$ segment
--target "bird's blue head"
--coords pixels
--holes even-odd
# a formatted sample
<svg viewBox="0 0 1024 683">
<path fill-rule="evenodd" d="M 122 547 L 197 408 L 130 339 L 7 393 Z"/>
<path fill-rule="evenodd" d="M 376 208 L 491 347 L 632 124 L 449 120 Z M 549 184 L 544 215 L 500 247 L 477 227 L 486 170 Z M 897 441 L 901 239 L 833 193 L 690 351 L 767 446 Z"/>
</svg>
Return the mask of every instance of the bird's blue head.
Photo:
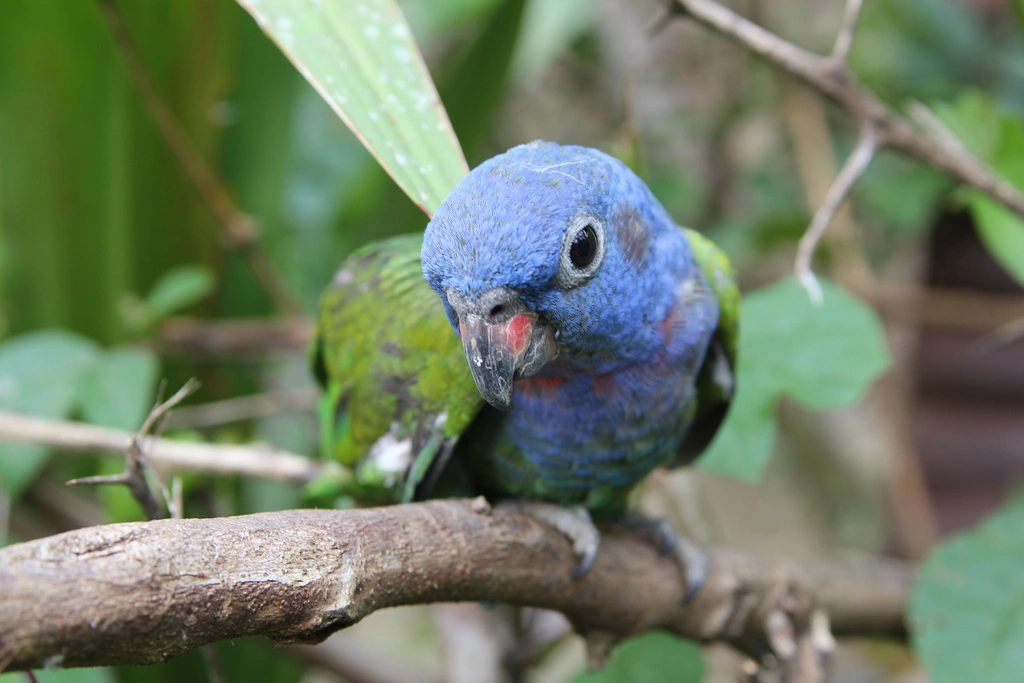
<svg viewBox="0 0 1024 683">
<path fill-rule="evenodd" d="M 661 325 L 674 298 L 675 284 L 694 266 L 686 240 L 641 179 L 620 161 L 591 148 L 535 142 L 514 148 L 481 164 L 462 180 L 442 204 L 426 228 L 421 255 L 424 276 L 439 295 L 453 326 L 460 333 L 472 373 L 483 396 L 498 409 L 512 407 L 512 380 L 543 373 L 609 372 L 624 363 L 647 360 L 662 341 Z"/>
</svg>

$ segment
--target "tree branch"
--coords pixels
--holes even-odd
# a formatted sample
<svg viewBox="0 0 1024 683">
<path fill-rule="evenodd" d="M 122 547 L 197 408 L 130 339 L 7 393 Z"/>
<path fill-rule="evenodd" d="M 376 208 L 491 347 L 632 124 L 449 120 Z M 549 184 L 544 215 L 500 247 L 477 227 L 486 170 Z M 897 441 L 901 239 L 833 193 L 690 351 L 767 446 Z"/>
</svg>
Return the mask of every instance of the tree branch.
<svg viewBox="0 0 1024 683">
<path fill-rule="evenodd" d="M 863 0 L 847 0 L 841 25 L 834 46 L 832 56 L 833 59 L 844 64 L 848 62 L 849 53 L 852 46 L 853 37 L 863 4 Z"/>
<path fill-rule="evenodd" d="M 570 578 L 577 561 L 566 539 L 559 533 L 526 517 L 491 509 L 479 501 L 442 501 L 350 511 L 300 510 L 211 519 L 163 520 L 92 527 L 0 549 L 0 668 L 24 669 L 45 666 L 142 665 L 165 661 L 216 640 L 261 634 L 283 643 L 316 642 L 384 607 L 432 602 L 486 601 L 543 607 L 564 612 L 581 633 L 625 636 L 658 627 L 704 641 L 723 641 L 755 654 L 767 651 L 770 617 L 799 603 L 807 608 L 795 617 L 811 620 L 811 607 L 828 612 L 836 635 L 903 635 L 902 615 L 911 579 L 910 567 L 896 562 L 836 561 L 795 562 L 769 559 L 720 548 L 706 549 L 711 563 L 707 583 L 692 603 L 679 605 L 685 590 L 676 564 L 633 536 L 606 532 L 595 566 L 583 579 Z"/>
<path fill-rule="evenodd" d="M 102 475 L 79 478 L 68 481 L 67 485 L 106 485 L 113 484 L 126 486 L 144 511 L 146 518 L 151 520 L 165 517 L 164 508 L 175 518 L 182 518 L 181 502 L 173 496 L 156 474 L 152 472 L 147 464 L 144 449 L 145 439 L 152 434 L 157 435 L 169 411 L 198 389 L 200 384 L 195 378 L 191 378 L 169 399 L 163 402 L 158 398 L 157 403 L 148 414 L 138 432 L 131 435 L 129 444 L 125 451 L 126 462 L 124 471 L 116 475 Z M 154 492 L 146 478 L 147 470 L 154 479 L 161 498 Z M 163 381 L 157 395 L 162 397 L 164 385 Z M 180 487 L 178 493 L 180 499 Z"/>
<path fill-rule="evenodd" d="M 823 56 L 812 53 L 782 39 L 713 0 L 673 0 L 678 13 L 687 15 L 703 25 L 739 43 L 752 52 L 766 59 L 836 103 L 856 120 L 863 140 L 865 130 L 872 133 L 878 149 L 889 148 L 922 161 L 946 173 L 955 179 L 984 193 L 1024 218 L 1024 193 L 1000 176 L 970 152 L 960 141 L 945 133 L 936 133 L 935 126 L 923 122 L 919 106 L 913 123 L 896 112 L 860 83 L 848 68 L 847 58 L 862 0 L 848 0 L 842 23 L 832 55 Z"/>
<path fill-rule="evenodd" d="M 832 220 L 845 201 L 853 187 L 866 170 L 876 151 L 877 143 L 873 129 L 866 127 L 862 131 L 857 145 L 848 158 L 830 187 L 822 203 L 815 213 L 811 223 L 799 243 L 794 268 L 795 275 L 810 295 L 813 301 L 820 304 L 823 300 L 822 290 L 812 271 L 812 259 L 818 243 L 821 239 Z"/>
<path fill-rule="evenodd" d="M 206 428 L 253 419 L 258 419 L 287 414 L 312 413 L 316 407 L 321 396 L 320 390 L 313 388 L 307 389 L 278 390 L 226 399 L 178 408 L 168 416 L 167 425 L 168 429 L 189 428 Z"/>
<path fill-rule="evenodd" d="M 149 466 L 162 471 L 184 471 L 225 475 L 244 475 L 299 484 L 305 484 L 321 476 L 345 477 L 345 469 L 337 463 L 319 461 L 300 455 L 278 450 L 265 444 L 231 445 L 191 442 L 155 437 L 148 437 L 142 440 Z M 125 453 L 132 445 L 133 433 L 81 423 L 33 417 L 7 411 L 0 411 L 0 441 L 9 441 L 40 444 L 78 453 L 112 452 Z"/>
</svg>

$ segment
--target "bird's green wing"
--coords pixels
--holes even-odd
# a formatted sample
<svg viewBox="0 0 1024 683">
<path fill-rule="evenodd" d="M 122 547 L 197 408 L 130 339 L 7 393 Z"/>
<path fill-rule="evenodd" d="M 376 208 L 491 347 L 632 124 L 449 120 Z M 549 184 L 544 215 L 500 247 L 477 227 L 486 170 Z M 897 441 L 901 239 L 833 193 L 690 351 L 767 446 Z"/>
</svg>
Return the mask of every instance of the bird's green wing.
<svg viewBox="0 0 1024 683">
<path fill-rule="evenodd" d="M 707 282 L 719 305 L 719 320 L 697 380 L 697 396 L 696 417 L 673 465 L 686 464 L 702 452 L 710 442 L 725 416 L 735 390 L 735 371 L 738 348 L 740 293 L 733 269 L 727 256 L 711 241 L 693 230 L 684 229 L 696 263 L 700 266 Z"/>
<path fill-rule="evenodd" d="M 457 440 L 484 403 L 475 386 L 459 340 L 450 325 L 436 294 L 423 279 L 419 257 L 422 235 L 406 235 L 376 242 L 356 252 L 344 262 L 320 300 L 316 334 L 311 350 L 314 373 L 325 392 L 320 407 L 322 452 L 353 468 L 355 476 L 349 493 L 366 502 L 397 502 L 415 499 L 430 476 L 442 467 Z"/>
</svg>

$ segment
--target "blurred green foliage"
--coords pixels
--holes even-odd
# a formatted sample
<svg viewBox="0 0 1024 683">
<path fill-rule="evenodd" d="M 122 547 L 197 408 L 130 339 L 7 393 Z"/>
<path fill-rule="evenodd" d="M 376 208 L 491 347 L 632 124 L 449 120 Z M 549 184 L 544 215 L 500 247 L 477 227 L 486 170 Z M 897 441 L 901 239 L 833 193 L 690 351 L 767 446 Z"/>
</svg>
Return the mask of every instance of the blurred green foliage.
<svg viewBox="0 0 1024 683">
<path fill-rule="evenodd" d="M 1019 187 L 1024 187 L 1024 118 L 1000 109 L 994 100 L 984 93 L 971 89 L 961 93 L 954 102 L 939 107 L 939 114 L 952 131 L 981 159 L 989 164 L 1007 180 Z M 982 241 L 997 261 L 1020 283 L 1024 285 L 1024 220 L 977 191 L 966 192 L 968 205 Z"/>
<path fill-rule="evenodd" d="M 0 349 L 0 406 L 6 409 L 43 417 L 60 418 L 68 416 L 78 404 L 78 396 L 82 379 L 96 363 L 102 352 L 95 342 L 71 332 L 56 330 L 30 333 L 4 342 Z M 29 484 L 45 463 L 47 449 L 37 445 L 2 443 L 0 447 L 0 480 L 7 495 L 16 496 Z"/>
<path fill-rule="evenodd" d="M 202 377 L 204 401 L 264 390 L 310 385 L 301 353 L 251 360 L 158 356 L 164 319 L 183 312 L 210 321 L 279 314 L 240 252 L 225 246 L 213 216 L 144 107 L 96 3 L 0 2 L 0 408 L 133 429 L 153 403 L 157 378 Z M 760 282 L 788 258 L 810 215 L 783 128 L 781 77 L 719 39 L 690 32 L 641 40 L 687 42 L 691 52 L 670 53 L 662 65 L 630 62 L 643 30 L 623 20 L 622 4 L 533 0 L 408 0 L 402 3 L 470 164 L 536 135 L 602 147 L 627 158 L 679 220 L 708 232 L 729 251 L 748 282 Z M 145 68 L 194 147 L 259 227 L 259 244 L 308 312 L 343 256 L 367 240 L 422 229 L 427 218 L 395 185 L 328 106 L 234 0 L 116 0 Z M 971 4 L 931 0 L 877 0 L 866 5 L 851 59 L 859 77 L 897 107 L 910 97 L 925 101 L 974 149 L 1019 185 L 1024 185 L 1023 1 L 1012 0 L 1020 24 L 993 21 Z M 717 443 L 705 466 L 753 479 L 763 467 L 774 435 L 773 399 L 787 393 L 819 407 L 854 400 L 887 360 L 876 323 L 862 304 L 829 286 L 824 308 L 814 310 L 791 281 L 747 297 L 739 385 L 758 388 L 739 395 L 728 442 Z M 992 654 L 989 681 L 1020 657 L 1011 637 L 1021 616 L 991 588 L 1014 586 L 1006 554 L 1024 525 L 1016 506 L 976 532 L 954 539 L 930 560 L 914 601 L 920 653 L 937 681 L 975 677 L 978 652 Z M 949 200 L 949 180 L 918 164 L 883 154 L 857 188 L 856 203 L 873 263 L 880 265 L 903 244 L 920 242 Z M 579 681 L 700 680 L 702 663 L 697 647 L 656 632 L 621 645 L 603 673 L 580 675 Z M 185 477 L 186 508 L 191 515 L 230 514 L 301 504 L 301 493 L 281 484 Z M 28 492 L 37 476 L 53 480 L 121 470 L 120 457 L 50 461 L 43 448 L 0 443 L 0 484 L 8 497 Z M 297 681 L 305 666 L 255 640 L 217 644 L 229 680 Z M 193 434 L 223 442 L 264 438 L 282 447 L 313 454 L 315 430 L 309 417 L 280 416 Z M 990 250 L 1020 280 L 1024 245 L 1020 221 L 970 193 L 965 199 Z M 39 679 L 75 682 L 204 680 L 203 656 L 198 651 L 161 667 L 39 673 Z M 125 491 L 101 491 L 99 497 L 109 521 L 139 516 Z M 832 111 L 838 157 L 851 147 L 853 131 Z M 794 41 L 813 29 L 807 22 L 779 22 Z M 675 92 L 690 71 L 693 91 Z M 825 50 L 832 31 L 812 36 Z"/>
<path fill-rule="evenodd" d="M 210 294 L 215 286 L 213 275 L 207 268 L 200 266 L 177 266 L 163 274 L 154 284 L 148 295 L 142 301 L 130 296 L 122 301 L 122 313 L 127 331 L 133 336 L 144 332 L 170 315 L 180 310 L 188 308 Z"/>
<path fill-rule="evenodd" d="M 95 3 L 5 3 L 0 9 L 0 146 L 2 170 L 4 258 L 4 327 L 10 333 L 50 326 L 70 327 L 104 343 L 121 339 L 120 301 L 127 292 L 147 289 L 160 274 L 180 263 L 199 263 L 218 269 L 221 258 L 211 217 L 177 167 L 132 88 Z M 230 3 L 147 3 L 123 3 L 123 11 L 148 68 L 198 150 L 211 157 L 220 142 L 221 128 L 208 122 L 207 111 L 226 96 L 229 16 L 238 12 Z"/>
<path fill-rule="evenodd" d="M 700 459 L 699 466 L 710 471 L 752 481 L 759 479 L 771 455 L 776 438 L 775 407 L 780 396 L 789 396 L 810 407 L 821 409 L 837 408 L 855 403 L 880 373 L 889 366 L 889 355 L 881 324 L 872 310 L 831 282 L 822 281 L 823 303 L 816 306 L 796 280 L 786 279 L 747 295 L 743 300 L 735 401 L 707 452 Z"/>
</svg>

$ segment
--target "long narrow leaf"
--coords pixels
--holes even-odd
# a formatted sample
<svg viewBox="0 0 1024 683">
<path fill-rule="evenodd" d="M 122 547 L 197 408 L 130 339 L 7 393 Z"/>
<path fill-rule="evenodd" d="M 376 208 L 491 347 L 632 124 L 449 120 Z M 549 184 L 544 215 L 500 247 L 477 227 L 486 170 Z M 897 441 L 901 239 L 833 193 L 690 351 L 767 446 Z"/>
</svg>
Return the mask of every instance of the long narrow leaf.
<svg viewBox="0 0 1024 683">
<path fill-rule="evenodd" d="M 238 0 L 366 146 L 402 189 L 428 214 L 434 211 L 468 169 L 460 146 L 400 8 L 394 0 Z"/>
</svg>

